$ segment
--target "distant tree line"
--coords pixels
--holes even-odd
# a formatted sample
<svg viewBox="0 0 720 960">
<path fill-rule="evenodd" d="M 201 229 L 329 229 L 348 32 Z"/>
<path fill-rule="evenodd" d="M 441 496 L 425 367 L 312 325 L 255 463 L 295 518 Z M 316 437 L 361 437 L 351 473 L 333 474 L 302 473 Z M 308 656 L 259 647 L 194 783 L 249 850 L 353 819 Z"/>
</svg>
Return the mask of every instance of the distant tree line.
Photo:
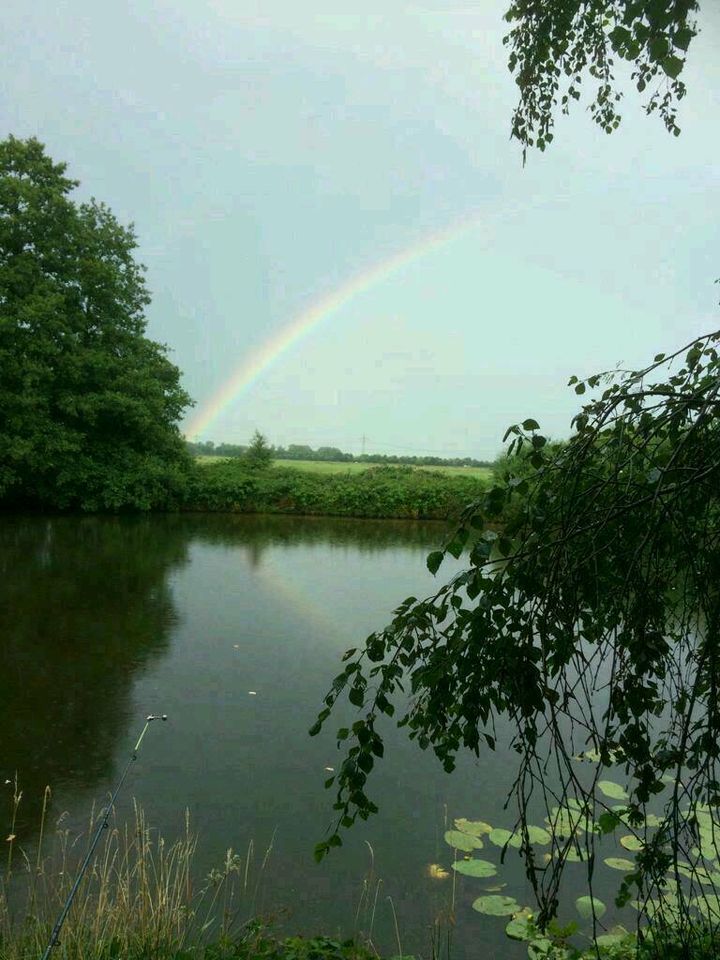
<svg viewBox="0 0 720 960">
<path fill-rule="evenodd" d="M 356 456 L 332 446 L 321 446 L 315 449 L 308 445 L 298 444 L 291 444 L 286 447 L 280 446 L 271 446 L 273 459 L 287 460 L 341 462 L 361 462 L 385 465 L 479 467 L 492 467 L 492 462 L 468 457 L 460 458 L 444 458 L 436 456 L 410 456 L 391 454 L 363 454 Z M 196 442 L 187 441 L 188 451 L 194 456 L 243 457 L 249 448 L 245 445 L 224 443 L 216 444 L 212 441 Z"/>
</svg>

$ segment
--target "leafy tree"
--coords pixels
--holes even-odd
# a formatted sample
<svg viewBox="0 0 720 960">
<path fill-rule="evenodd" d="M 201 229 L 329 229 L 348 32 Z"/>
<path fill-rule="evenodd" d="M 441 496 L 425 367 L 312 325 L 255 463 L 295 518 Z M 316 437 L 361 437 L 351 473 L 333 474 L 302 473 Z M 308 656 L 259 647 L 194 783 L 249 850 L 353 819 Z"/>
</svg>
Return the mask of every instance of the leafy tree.
<svg viewBox="0 0 720 960">
<path fill-rule="evenodd" d="M 136 243 L 132 228 L 122 227 L 102 202 L 77 203 L 69 196 L 78 183 L 66 177 L 66 164 L 54 164 L 39 141 L 10 138 L 0 143 L 0 502 L 91 509 L 146 508 L 171 502 L 181 491 L 188 458 L 176 424 L 190 400 L 179 384 L 180 372 L 167 358 L 166 348 L 146 338 L 144 312 L 149 300 L 141 266 L 132 258 Z"/>
<path fill-rule="evenodd" d="M 580 100 L 583 75 L 589 74 L 597 85 L 590 109 L 594 120 L 609 134 L 621 123 L 618 107 L 623 95 L 615 83 L 615 59 L 632 63 L 632 79 L 639 93 L 648 92 L 645 108 L 648 115 L 657 110 L 667 129 L 677 136 L 680 131 L 676 122 L 676 103 L 686 95 L 685 85 L 679 78 L 684 66 L 686 52 L 698 29 L 694 16 L 700 6 L 696 0 L 520 0 L 513 1 L 504 17 L 513 27 L 503 41 L 510 49 L 508 64 L 520 90 L 520 100 L 512 118 L 512 134 L 523 146 L 523 158 L 529 145 L 543 150 L 553 139 L 554 116 L 559 96 L 562 112 L 567 113 L 572 100 Z"/>
<path fill-rule="evenodd" d="M 617 905 L 633 901 L 660 934 L 668 923 L 684 957 L 720 916 L 720 770 L 720 332 L 704 336 L 639 370 L 613 371 L 569 382 L 578 396 L 591 395 L 575 418 L 569 442 L 552 446 L 532 418 L 509 428 L 510 454 L 522 461 L 469 508 L 443 548 L 427 557 L 434 574 L 446 555 L 468 555 L 468 567 L 426 599 L 407 598 L 397 609 L 390 625 L 347 654 L 311 733 L 318 733 L 341 695 L 362 712 L 354 724 L 337 732 L 348 756 L 327 784 L 337 790 L 335 829 L 316 849 L 318 859 L 341 843 L 340 830 L 378 810 L 366 791 L 367 779 L 384 748 L 379 721 L 402 704 L 401 724 L 424 750 L 430 746 L 449 772 L 459 750 L 495 750 L 497 721 L 509 722 L 519 766 L 509 799 L 515 803 L 517 842 L 540 908 L 537 924 L 542 928 L 557 912 L 561 878 L 568 860 L 585 859 L 590 893 L 601 836 L 622 826 L 634 860 L 618 890 Z M 610 133 L 617 125 L 610 95 L 606 42 L 635 62 L 639 89 L 663 72 L 669 77 L 664 98 L 650 100 L 675 132 L 672 99 L 683 96 L 676 51 L 686 49 L 696 29 L 687 17 L 698 5 L 691 2 L 566 3 L 526 1 L 512 5 L 507 19 L 519 21 L 510 38 L 523 92 L 512 130 L 525 146 L 548 143 L 558 78 L 570 64 L 573 77 L 587 64 L 602 81 L 596 116 Z M 535 859 L 530 820 L 545 812 L 552 834 L 553 852 L 547 863 Z M 611 767 L 624 784 L 604 779 Z"/>
<path fill-rule="evenodd" d="M 249 466 L 255 469 L 265 469 L 271 465 L 273 458 L 273 449 L 263 434 L 256 430 L 254 433 L 249 446 L 243 457 L 245 463 Z"/>
</svg>

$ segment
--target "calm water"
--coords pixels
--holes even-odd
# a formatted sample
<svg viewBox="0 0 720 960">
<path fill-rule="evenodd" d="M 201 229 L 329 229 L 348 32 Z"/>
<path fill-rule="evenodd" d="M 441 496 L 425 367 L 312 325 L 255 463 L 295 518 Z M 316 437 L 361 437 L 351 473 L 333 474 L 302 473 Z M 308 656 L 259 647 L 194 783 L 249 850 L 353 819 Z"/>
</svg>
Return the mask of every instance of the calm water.
<svg viewBox="0 0 720 960">
<path fill-rule="evenodd" d="M 287 908 L 284 923 L 293 930 L 351 933 L 363 877 L 371 864 L 367 841 L 373 846 L 376 875 L 382 879 L 375 926 L 382 947 L 392 946 L 389 895 L 396 909 L 404 951 L 427 955 L 427 929 L 452 883 L 425 878 L 430 862 L 450 863 L 453 855 L 442 839 L 446 818 L 466 816 L 512 825 L 501 808 L 515 763 L 505 750 L 476 761 L 466 759 L 451 777 L 392 726 L 387 730 L 386 757 L 370 783 L 381 814 L 347 834 L 344 847 L 318 867 L 311 852 L 332 818 L 332 798 L 322 783 L 339 758 L 332 734 L 311 739 L 306 735 L 345 649 L 388 621 L 391 609 L 409 594 L 423 595 L 433 584 L 423 558 L 443 537 L 443 526 L 407 523 L 225 516 L 186 516 L 135 519 L 11 518 L 0 519 L 0 633 L 3 657 L 0 678 L 0 783 L 17 773 L 24 793 L 19 837 L 32 848 L 44 785 L 53 787 L 53 815 L 69 810 L 71 822 L 81 823 L 94 800 L 102 800 L 118 775 L 148 712 L 167 712 L 170 722 L 152 726 L 124 791 L 120 813 L 127 813 L 133 795 L 143 804 L 150 822 L 171 837 L 180 833 L 185 808 L 199 837 L 198 871 L 203 874 L 220 861 L 227 846 L 243 852 L 251 838 L 262 851 L 276 835 L 263 883 L 263 909 Z M 525 949 L 504 939 L 502 923 L 468 909 L 484 882 L 469 879 L 459 883 L 455 958 L 523 956 Z M 347 712 L 331 724 L 330 732 L 352 716 Z"/>
</svg>

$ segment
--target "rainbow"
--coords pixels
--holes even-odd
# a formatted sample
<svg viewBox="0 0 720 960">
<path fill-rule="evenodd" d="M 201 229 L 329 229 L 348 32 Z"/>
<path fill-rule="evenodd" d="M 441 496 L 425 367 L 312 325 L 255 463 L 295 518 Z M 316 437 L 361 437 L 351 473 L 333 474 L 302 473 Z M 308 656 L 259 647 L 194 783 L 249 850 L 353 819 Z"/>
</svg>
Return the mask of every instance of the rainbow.
<svg viewBox="0 0 720 960">
<path fill-rule="evenodd" d="M 448 225 L 371 267 L 358 273 L 308 307 L 257 348 L 247 354 L 228 378 L 191 418 L 185 429 L 186 438 L 193 439 L 200 437 L 220 415 L 240 397 L 274 364 L 320 325 L 338 312 L 347 303 L 408 265 L 467 233 L 484 221 L 482 215 L 474 213 Z M 511 212 L 506 209 L 499 215 L 505 217 Z"/>
</svg>

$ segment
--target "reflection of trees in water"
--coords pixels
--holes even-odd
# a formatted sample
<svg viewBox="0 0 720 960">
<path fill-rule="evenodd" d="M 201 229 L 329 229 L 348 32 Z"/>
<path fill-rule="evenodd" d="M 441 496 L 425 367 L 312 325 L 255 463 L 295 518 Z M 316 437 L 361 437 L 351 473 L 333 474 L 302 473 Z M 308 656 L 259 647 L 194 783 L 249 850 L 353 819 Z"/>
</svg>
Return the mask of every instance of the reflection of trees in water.
<svg viewBox="0 0 720 960">
<path fill-rule="evenodd" d="M 31 518 L 3 518 L 0 522 L 0 648 L 3 666 L 0 675 L 0 778 L 12 778 L 16 771 L 24 795 L 22 805 L 23 822 L 34 828 L 44 785 L 91 784 L 111 774 L 115 744 L 125 731 L 132 680 L 147 662 L 166 650 L 175 615 L 166 574 L 187 559 L 187 532 L 151 518 Z"/>
<path fill-rule="evenodd" d="M 372 520 L 320 517 L 300 517 L 269 515 L 204 514 L 167 518 L 170 523 L 182 526 L 187 532 L 187 538 L 207 543 L 246 548 L 250 564 L 255 568 L 260 565 L 264 551 L 271 546 L 300 547 L 315 544 L 352 548 L 361 554 L 370 554 L 397 547 L 431 550 L 437 548 L 446 534 L 446 525 L 438 521 Z"/>
<path fill-rule="evenodd" d="M 136 518 L 0 517 L 0 783 L 17 772 L 23 794 L 21 831 L 35 828 L 45 784 L 91 786 L 112 776 L 115 747 L 125 735 L 133 680 L 149 660 L 166 652 L 176 616 L 168 583 L 168 573 L 186 561 L 191 542 L 242 549 L 252 566 L 260 565 L 265 549 L 278 545 L 289 548 L 314 544 L 349 548 L 365 554 L 401 547 L 424 551 L 437 546 L 445 534 L 443 524 L 407 521 L 359 521 L 331 518 L 185 514 Z"/>
</svg>

